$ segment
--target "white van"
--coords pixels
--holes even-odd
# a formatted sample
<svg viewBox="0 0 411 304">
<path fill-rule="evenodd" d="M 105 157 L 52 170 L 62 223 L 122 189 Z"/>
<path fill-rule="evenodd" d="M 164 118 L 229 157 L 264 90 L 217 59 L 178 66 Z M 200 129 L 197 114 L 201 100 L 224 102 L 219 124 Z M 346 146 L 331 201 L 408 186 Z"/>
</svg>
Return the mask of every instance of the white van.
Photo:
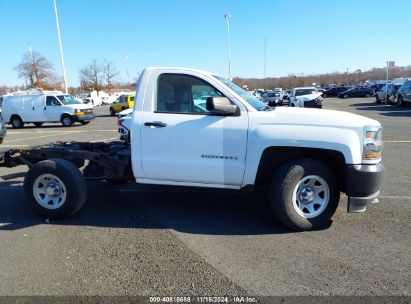
<svg viewBox="0 0 411 304">
<path fill-rule="evenodd" d="M 88 124 L 94 117 L 93 108 L 89 105 L 82 104 L 82 103 L 70 95 L 61 94 L 57 95 L 51 94 L 41 94 L 39 95 L 26 95 L 4 96 L 1 111 L 5 123 L 11 124 L 15 128 L 22 128 L 25 123 L 32 123 L 36 126 L 40 126 L 46 122 L 61 122 L 66 127 L 72 126 L 75 122 L 79 122 L 84 125 Z"/>
</svg>

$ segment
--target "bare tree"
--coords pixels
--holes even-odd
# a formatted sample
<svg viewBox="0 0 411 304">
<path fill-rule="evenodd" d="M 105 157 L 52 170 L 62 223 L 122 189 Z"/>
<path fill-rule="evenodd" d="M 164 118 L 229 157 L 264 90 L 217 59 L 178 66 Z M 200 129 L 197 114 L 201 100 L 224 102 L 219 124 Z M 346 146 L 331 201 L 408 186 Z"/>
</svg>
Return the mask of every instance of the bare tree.
<svg viewBox="0 0 411 304">
<path fill-rule="evenodd" d="M 101 67 L 96 59 L 92 59 L 92 62 L 86 66 L 82 68 L 79 72 L 80 80 L 81 87 L 88 88 L 92 89 L 97 91 L 97 96 L 99 95 L 99 91 L 103 88 L 102 80 L 103 76 L 102 73 L 102 67 Z"/>
<path fill-rule="evenodd" d="M 112 62 L 104 61 L 102 68 L 103 77 L 105 84 L 105 88 L 107 89 L 108 93 L 110 93 L 114 87 L 115 83 L 114 81 L 116 77 L 117 77 L 119 73 L 114 66 Z"/>
<path fill-rule="evenodd" d="M 18 73 L 18 77 L 24 79 L 28 86 L 32 88 L 35 87 L 50 88 L 55 86 L 58 82 L 53 66 L 50 61 L 45 58 L 44 56 L 37 52 L 32 52 L 32 54 L 27 54 L 23 55 L 22 60 L 15 68 Z"/>
</svg>

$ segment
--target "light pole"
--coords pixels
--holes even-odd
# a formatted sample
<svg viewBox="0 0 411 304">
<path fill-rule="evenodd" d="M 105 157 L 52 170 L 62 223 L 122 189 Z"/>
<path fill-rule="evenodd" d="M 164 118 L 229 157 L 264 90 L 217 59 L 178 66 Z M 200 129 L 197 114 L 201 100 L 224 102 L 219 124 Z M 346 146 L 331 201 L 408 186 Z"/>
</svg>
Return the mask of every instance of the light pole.
<svg viewBox="0 0 411 304">
<path fill-rule="evenodd" d="M 30 64 L 30 78 L 32 82 L 31 85 L 35 84 L 34 83 L 34 62 L 32 50 L 31 43 L 28 43 L 29 56 Z"/>
<path fill-rule="evenodd" d="M 68 94 L 67 81 L 65 67 L 64 62 L 64 58 L 62 44 L 60 30 L 58 14 L 56 2 L 56 0 L 54 0 L 54 7 L 55 11 L 56 21 L 58 36 L 60 50 L 60 54 L 62 67 L 65 90 L 65 93 Z"/>
<path fill-rule="evenodd" d="M 264 88 L 265 90 L 266 76 L 266 39 L 264 39 Z"/>
<path fill-rule="evenodd" d="M 226 20 L 227 25 L 227 29 L 228 45 L 228 62 L 229 78 L 230 82 L 232 80 L 231 69 L 231 51 L 230 34 L 230 28 L 229 23 L 231 16 L 229 13 L 226 13 L 224 16 Z"/>
<path fill-rule="evenodd" d="M 347 66 L 346 75 L 346 85 L 348 86 L 349 85 L 348 82 L 348 72 L 349 70 Z"/>
<path fill-rule="evenodd" d="M 124 57 L 126 70 L 127 80 L 127 85 L 129 85 L 129 78 L 128 63 L 128 55 L 127 55 Z"/>
</svg>

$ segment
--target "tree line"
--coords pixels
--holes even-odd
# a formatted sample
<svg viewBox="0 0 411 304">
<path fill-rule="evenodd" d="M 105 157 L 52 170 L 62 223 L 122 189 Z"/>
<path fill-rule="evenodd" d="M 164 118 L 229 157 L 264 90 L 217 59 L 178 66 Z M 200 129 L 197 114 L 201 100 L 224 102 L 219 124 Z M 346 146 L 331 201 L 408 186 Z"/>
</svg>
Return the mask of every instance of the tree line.
<svg viewBox="0 0 411 304">
<path fill-rule="evenodd" d="M 245 86 L 250 90 L 263 88 L 264 89 L 272 89 L 276 87 L 289 88 L 305 86 L 319 85 L 323 87 L 331 83 L 337 85 L 346 84 L 355 85 L 363 83 L 367 81 L 382 80 L 386 78 L 386 69 L 375 67 L 367 71 L 356 70 L 355 72 L 349 73 L 334 72 L 329 74 L 309 75 L 297 75 L 291 74 L 284 77 L 271 77 L 262 79 L 256 78 L 245 78 L 235 77 L 232 81 L 241 86 Z M 63 88 L 63 81 L 61 77 L 57 76 L 52 63 L 46 58 L 38 52 L 33 52 L 28 54 L 24 54 L 20 63 L 15 66 L 19 78 L 24 80 L 25 85 L 12 87 L 0 86 L 0 95 L 19 90 L 34 88 L 40 88 L 48 90 L 59 89 Z M 97 92 L 104 90 L 110 93 L 113 89 L 117 88 L 126 89 L 124 88 L 134 89 L 137 77 L 133 78 L 133 83 L 121 83 L 116 80 L 120 72 L 115 68 L 113 63 L 106 60 L 100 62 L 96 59 L 92 59 L 90 63 L 80 69 L 79 72 L 80 87 L 69 87 L 69 93 L 74 94 L 84 91 L 96 90 Z M 389 73 L 390 79 L 402 77 L 406 77 L 411 78 L 411 66 L 397 67 L 390 68 Z"/>
<path fill-rule="evenodd" d="M 284 77 L 256 78 L 244 78 L 236 77 L 232 80 L 239 86 L 247 86 L 248 90 L 261 89 L 272 89 L 278 87 L 289 89 L 291 88 L 305 86 L 313 86 L 313 85 L 325 87 L 329 84 L 344 85 L 342 84 L 353 85 L 357 85 L 365 83 L 366 81 L 385 80 L 386 78 L 386 68 L 379 68 L 375 67 L 367 71 L 357 70 L 355 72 L 347 73 L 336 72 L 325 74 L 298 76 L 293 74 Z M 400 78 L 400 77 L 411 78 L 411 66 L 402 67 L 396 66 L 389 69 L 389 79 Z"/>
<path fill-rule="evenodd" d="M 62 77 L 57 76 L 53 64 L 46 58 L 38 52 L 33 51 L 22 56 L 21 62 L 13 68 L 18 73 L 18 78 L 24 80 L 24 85 L 18 86 L 0 86 L 0 95 L 2 95 L 19 90 L 38 88 L 46 90 L 60 90 L 64 87 Z M 97 92 L 104 90 L 110 93 L 113 89 L 118 88 L 122 89 L 127 88 L 135 88 L 134 84 L 123 83 L 119 82 L 117 78 L 120 73 L 115 67 L 113 63 L 103 59 L 101 63 L 96 59 L 92 59 L 90 63 L 80 69 L 79 72 L 80 87 L 69 87 L 68 89 L 71 94 L 87 91 L 96 90 Z"/>
</svg>

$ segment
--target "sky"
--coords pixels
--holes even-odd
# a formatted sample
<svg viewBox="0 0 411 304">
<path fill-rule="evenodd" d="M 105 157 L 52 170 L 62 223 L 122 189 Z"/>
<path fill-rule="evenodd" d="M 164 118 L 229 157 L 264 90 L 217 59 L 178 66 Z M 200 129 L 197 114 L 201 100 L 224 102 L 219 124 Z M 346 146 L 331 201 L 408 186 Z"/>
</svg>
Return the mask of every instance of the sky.
<svg viewBox="0 0 411 304">
<path fill-rule="evenodd" d="M 106 60 L 113 63 L 119 72 L 118 81 L 127 81 L 125 55 L 127 59 L 130 81 L 147 66 L 173 66 L 198 68 L 228 77 L 227 25 L 224 15 L 227 11 L 230 15 L 232 76 L 262 78 L 264 74 L 264 39 L 266 43 L 266 77 L 285 76 L 291 74 L 313 74 L 351 71 L 385 66 L 387 60 L 394 60 L 398 66 L 411 65 L 411 19 L 409 15 L 411 8 L 411 0 L 202 0 L 57 0 L 67 76 L 69 86 L 79 86 L 79 70 L 94 58 L 100 61 Z M 20 85 L 25 82 L 18 78 L 14 68 L 28 51 L 28 45 L 51 61 L 57 73 L 62 76 L 53 0 L 0 0 L 1 25 L 0 30 L 0 85 Z"/>
</svg>

